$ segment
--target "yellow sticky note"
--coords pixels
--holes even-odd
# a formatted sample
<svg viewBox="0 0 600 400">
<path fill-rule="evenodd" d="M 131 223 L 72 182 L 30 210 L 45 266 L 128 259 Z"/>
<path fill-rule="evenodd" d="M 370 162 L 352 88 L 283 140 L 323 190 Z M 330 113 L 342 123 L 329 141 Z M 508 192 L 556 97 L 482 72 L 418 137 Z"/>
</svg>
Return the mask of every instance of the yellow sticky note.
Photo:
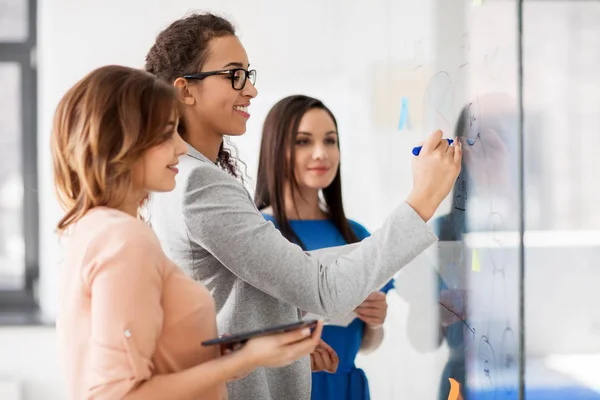
<svg viewBox="0 0 600 400">
<path fill-rule="evenodd" d="M 472 256 L 472 271 L 476 272 L 480 272 L 481 268 L 480 262 L 477 251 L 474 248 Z"/>
</svg>

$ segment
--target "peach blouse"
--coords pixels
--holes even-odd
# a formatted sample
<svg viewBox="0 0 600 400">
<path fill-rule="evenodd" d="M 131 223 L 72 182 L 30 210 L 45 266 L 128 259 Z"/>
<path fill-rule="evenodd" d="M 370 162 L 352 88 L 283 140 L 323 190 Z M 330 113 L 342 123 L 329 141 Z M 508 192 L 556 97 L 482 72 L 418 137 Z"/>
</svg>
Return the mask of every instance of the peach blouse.
<svg viewBox="0 0 600 400">
<path fill-rule="evenodd" d="M 57 324 L 59 355 L 65 369 L 70 397 L 74 399 L 121 399 L 137 385 L 157 374 L 174 373 L 218 357 L 220 351 L 217 346 L 203 347 L 200 342 L 217 335 L 214 301 L 205 287 L 189 278 L 172 262 L 166 257 L 154 232 L 146 223 L 118 210 L 97 206 L 76 223 L 68 237 L 63 270 L 61 299 Z M 201 399 L 222 399 L 227 397 L 225 385 L 218 385 Z"/>
</svg>

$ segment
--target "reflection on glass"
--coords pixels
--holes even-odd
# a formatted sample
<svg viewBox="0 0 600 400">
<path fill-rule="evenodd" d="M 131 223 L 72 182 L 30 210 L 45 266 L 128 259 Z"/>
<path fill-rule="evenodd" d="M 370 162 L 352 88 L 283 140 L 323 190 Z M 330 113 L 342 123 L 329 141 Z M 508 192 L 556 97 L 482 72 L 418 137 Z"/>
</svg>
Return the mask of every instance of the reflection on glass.
<svg viewBox="0 0 600 400">
<path fill-rule="evenodd" d="M 462 171 L 446 204 L 431 222 L 440 242 L 425 255 L 430 268 L 434 270 L 435 323 L 423 324 L 429 318 L 422 304 L 431 303 L 424 297 L 433 295 L 423 291 L 421 296 L 412 298 L 411 307 L 418 311 L 410 314 L 407 323 L 413 347 L 422 351 L 436 351 L 439 368 L 437 399 L 446 400 L 456 388 L 464 399 L 517 400 L 519 381 L 518 351 L 520 326 L 519 321 L 519 242 L 518 169 L 519 121 L 517 73 L 517 1 L 491 1 L 476 5 L 471 1 L 453 1 L 452 5 L 464 9 L 464 24 L 457 28 L 450 19 L 457 17 L 440 15 L 441 25 L 454 27 L 454 36 L 446 35 L 441 39 L 439 58 L 424 91 L 424 134 L 442 126 L 447 137 L 458 137 L 463 147 Z M 426 329 L 435 334 L 434 339 L 425 341 L 422 332 Z"/>
<path fill-rule="evenodd" d="M 464 153 L 462 171 L 455 185 L 449 213 L 433 219 L 434 228 L 440 240 L 437 247 L 438 294 L 440 330 L 440 343 L 444 340 L 449 349 L 449 357 L 445 364 L 440 382 L 439 399 L 446 399 L 451 389 L 451 379 L 460 384 L 460 392 L 464 398 L 498 398 L 498 393 L 504 393 L 502 398 L 516 399 L 518 386 L 517 341 L 518 328 L 518 251 L 517 231 L 518 225 L 516 153 L 518 113 L 514 97 L 501 93 L 483 94 L 472 102 L 467 102 L 459 114 L 454 133 L 463 144 Z M 512 237 L 514 242 L 508 243 L 507 237 Z M 475 140 L 469 142 L 470 134 Z"/>
</svg>

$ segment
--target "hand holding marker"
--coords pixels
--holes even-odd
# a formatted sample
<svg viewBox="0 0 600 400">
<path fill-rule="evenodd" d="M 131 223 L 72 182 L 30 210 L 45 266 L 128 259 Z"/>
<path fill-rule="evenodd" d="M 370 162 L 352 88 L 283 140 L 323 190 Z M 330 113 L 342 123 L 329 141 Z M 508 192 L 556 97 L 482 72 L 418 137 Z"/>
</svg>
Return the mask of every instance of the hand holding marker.
<svg viewBox="0 0 600 400">
<path fill-rule="evenodd" d="M 422 148 L 422 146 L 417 146 L 412 149 L 412 153 L 414 156 L 418 156 L 419 155 Z M 479 133 L 475 139 L 466 138 L 465 140 L 469 146 L 473 146 L 477 138 L 479 138 Z M 445 139 L 448 141 L 449 145 L 450 145 L 455 141 L 452 139 Z"/>
<path fill-rule="evenodd" d="M 414 156 L 418 156 L 419 155 L 422 148 L 422 146 L 417 146 L 412 149 L 412 153 Z M 452 144 L 454 140 L 452 139 L 446 139 L 450 145 Z"/>
</svg>

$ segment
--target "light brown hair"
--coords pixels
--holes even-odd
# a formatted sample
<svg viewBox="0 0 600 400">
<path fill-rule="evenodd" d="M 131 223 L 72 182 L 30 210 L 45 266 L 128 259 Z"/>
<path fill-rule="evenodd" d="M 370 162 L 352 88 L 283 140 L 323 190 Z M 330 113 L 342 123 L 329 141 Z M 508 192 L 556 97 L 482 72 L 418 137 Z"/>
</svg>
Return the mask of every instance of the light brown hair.
<svg viewBox="0 0 600 400">
<path fill-rule="evenodd" d="M 74 85 L 62 98 L 55 113 L 51 142 L 55 187 L 61 205 L 66 213 L 56 226 L 60 233 L 80 219 L 91 209 L 98 206 L 119 207 L 132 187 L 132 169 L 146 150 L 168 139 L 173 133 L 165 131 L 174 114 L 179 115 L 178 101 L 174 87 L 143 71 L 123 66 L 111 65 L 94 70 Z"/>
</svg>

